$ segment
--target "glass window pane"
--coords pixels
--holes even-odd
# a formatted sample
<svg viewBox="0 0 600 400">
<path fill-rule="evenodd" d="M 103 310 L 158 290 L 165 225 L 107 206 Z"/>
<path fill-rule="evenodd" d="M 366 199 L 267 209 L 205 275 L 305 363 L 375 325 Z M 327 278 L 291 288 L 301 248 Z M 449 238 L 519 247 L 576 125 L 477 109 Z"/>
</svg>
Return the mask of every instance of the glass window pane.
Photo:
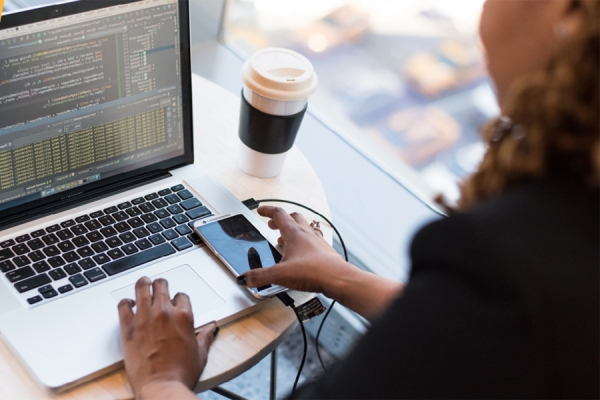
<svg viewBox="0 0 600 400">
<path fill-rule="evenodd" d="M 355 140 L 376 147 L 381 157 L 374 161 L 384 162 L 392 156 L 411 166 L 429 186 L 444 193 L 450 201 L 458 197 L 457 182 L 476 168 L 485 150 L 477 132 L 484 122 L 498 113 L 495 98 L 486 73 L 477 35 L 477 26 L 483 0 L 230 0 L 225 39 L 249 55 L 257 49 L 267 47 L 286 47 L 306 55 L 313 63 L 319 77 L 319 88 L 311 100 L 310 105 L 345 128 L 343 134 L 352 135 Z"/>
</svg>

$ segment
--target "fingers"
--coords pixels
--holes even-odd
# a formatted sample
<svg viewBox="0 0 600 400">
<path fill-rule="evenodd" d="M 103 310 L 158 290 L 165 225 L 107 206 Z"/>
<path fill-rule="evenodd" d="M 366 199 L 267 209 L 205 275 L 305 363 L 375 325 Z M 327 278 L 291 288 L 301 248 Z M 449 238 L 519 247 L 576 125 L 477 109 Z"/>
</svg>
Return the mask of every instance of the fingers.
<svg viewBox="0 0 600 400">
<path fill-rule="evenodd" d="M 153 290 L 152 299 L 152 304 L 156 304 L 161 306 L 172 305 L 170 298 L 167 279 L 158 278 L 152 282 L 152 292 Z"/>
<path fill-rule="evenodd" d="M 296 223 L 292 218 L 286 211 L 281 208 L 277 207 L 266 206 L 262 206 L 257 209 L 258 214 L 272 219 L 271 220 L 268 225 L 273 229 L 279 229 L 283 233 L 288 230 L 294 227 Z"/>
<path fill-rule="evenodd" d="M 282 261 L 276 265 L 268 268 L 255 269 L 247 272 L 242 275 L 245 279 L 245 286 L 253 288 L 258 287 L 264 286 L 270 284 L 281 284 L 280 280 L 282 276 L 281 272 L 285 267 L 285 262 Z M 240 281 L 238 278 L 238 282 Z"/>
<path fill-rule="evenodd" d="M 295 222 L 301 226 L 308 228 L 310 228 L 310 226 L 308 222 L 305 217 L 301 214 L 296 212 L 294 212 L 290 214 L 290 216 Z"/>
<path fill-rule="evenodd" d="M 121 300 L 118 304 L 118 311 L 120 323 L 120 327 L 124 327 L 128 325 L 134 317 L 133 308 L 135 304 L 134 300 L 126 298 Z"/>
<path fill-rule="evenodd" d="M 145 310 L 150 307 L 152 301 L 150 291 L 151 280 L 147 277 L 144 276 L 137 281 L 135 285 L 136 300 L 137 304 L 138 312 Z"/>
<path fill-rule="evenodd" d="M 215 323 L 210 323 L 199 330 L 196 334 L 196 339 L 198 343 L 199 349 L 201 351 L 203 350 L 207 352 L 210 347 L 213 343 L 219 331 L 219 329 Z"/>
<path fill-rule="evenodd" d="M 189 297 L 187 294 L 179 292 L 174 297 L 172 301 L 172 303 L 175 307 L 180 308 L 184 311 L 186 312 L 190 312 L 191 314 L 192 309 L 191 302 Z"/>
</svg>

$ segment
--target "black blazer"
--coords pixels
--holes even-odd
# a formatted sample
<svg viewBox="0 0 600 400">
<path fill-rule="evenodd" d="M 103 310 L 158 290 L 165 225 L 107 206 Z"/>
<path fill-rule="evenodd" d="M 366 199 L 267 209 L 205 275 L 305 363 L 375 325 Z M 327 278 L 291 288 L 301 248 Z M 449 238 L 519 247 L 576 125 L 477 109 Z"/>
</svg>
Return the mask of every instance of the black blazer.
<svg viewBox="0 0 600 400">
<path fill-rule="evenodd" d="M 599 398 L 599 330 L 600 206 L 598 190 L 590 191 L 572 183 L 546 180 L 525 184 L 495 199 L 483 203 L 469 211 L 431 223 L 418 232 L 411 246 L 412 269 L 410 280 L 403 294 L 380 320 L 376 322 L 347 358 L 338 362 L 330 372 L 298 392 L 297 397 L 329 398 Z"/>
</svg>

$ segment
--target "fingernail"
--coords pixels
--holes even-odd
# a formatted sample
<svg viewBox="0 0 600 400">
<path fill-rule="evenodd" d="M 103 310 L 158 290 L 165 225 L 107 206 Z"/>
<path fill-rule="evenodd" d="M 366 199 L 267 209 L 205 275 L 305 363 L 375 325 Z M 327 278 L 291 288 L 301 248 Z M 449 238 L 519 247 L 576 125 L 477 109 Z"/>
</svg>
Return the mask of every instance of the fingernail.
<svg viewBox="0 0 600 400">
<path fill-rule="evenodd" d="M 237 284 L 241 286 L 245 286 L 247 285 L 246 278 L 244 275 L 241 275 L 236 278 L 236 280 Z"/>
<path fill-rule="evenodd" d="M 213 338 L 216 338 L 220 330 L 220 327 L 217 326 L 214 330 L 213 333 Z"/>
</svg>

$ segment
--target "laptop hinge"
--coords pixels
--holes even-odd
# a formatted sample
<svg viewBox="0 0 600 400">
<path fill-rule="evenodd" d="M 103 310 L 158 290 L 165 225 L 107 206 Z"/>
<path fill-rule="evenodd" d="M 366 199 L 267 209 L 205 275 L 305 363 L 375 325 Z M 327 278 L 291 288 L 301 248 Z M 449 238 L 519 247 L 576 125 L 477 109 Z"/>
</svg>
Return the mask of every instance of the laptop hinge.
<svg viewBox="0 0 600 400">
<path fill-rule="evenodd" d="M 95 189 L 70 198 L 64 199 L 44 206 L 14 214 L 0 218 L 0 229 L 5 229 L 28 222 L 32 220 L 61 212 L 73 207 L 88 203 L 113 195 L 172 176 L 168 171 L 155 171 L 141 175 L 112 184 L 108 186 Z"/>
</svg>

